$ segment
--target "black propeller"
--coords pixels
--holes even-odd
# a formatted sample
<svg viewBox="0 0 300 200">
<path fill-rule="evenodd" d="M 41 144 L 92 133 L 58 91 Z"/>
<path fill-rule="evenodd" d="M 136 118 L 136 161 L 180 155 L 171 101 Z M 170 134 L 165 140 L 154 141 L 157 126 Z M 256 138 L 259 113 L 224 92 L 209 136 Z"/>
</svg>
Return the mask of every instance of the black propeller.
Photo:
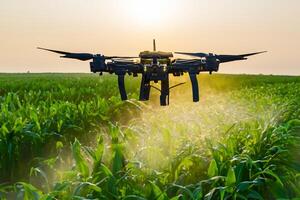
<svg viewBox="0 0 300 200">
<path fill-rule="evenodd" d="M 99 56 L 100 55 L 96 55 L 88 53 L 74 53 L 61 51 L 49 49 L 38 47 L 37 48 L 39 49 L 48 51 L 60 54 L 64 54 L 64 55 L 60 57 L 64 58 L 77 59 L 82 61 L 86 61 L 92 59 L 97 56 Z M 131 57 L 113 56 L 101 56 L 105 59 L 115 59 L 113 58 L 120 59 L 126 59 L 139 58 L 137 57 Z"/>
<path fill-rule="evenodd" d="M 204 58 L 211 58 L 213 57 L 219 60 L 220 62 L 221 63 L 234 61 L 239 60 L 246 60 L 248 56 L 251 56 L 267 52 L 268 51 L 261 51 L 263 52 L 258 52 L 246 54 L 236 55 L 219 55 L 203 53 L 196 53 L 178 52 L 174 52 L 177 54 L 187 55 L 197 57 Z"/>
</svg>

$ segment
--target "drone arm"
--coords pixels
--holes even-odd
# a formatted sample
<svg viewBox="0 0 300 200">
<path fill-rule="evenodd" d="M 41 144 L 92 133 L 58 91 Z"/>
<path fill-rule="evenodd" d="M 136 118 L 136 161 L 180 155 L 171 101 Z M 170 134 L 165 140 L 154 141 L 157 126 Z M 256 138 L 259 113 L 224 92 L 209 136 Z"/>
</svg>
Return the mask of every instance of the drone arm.
<svg viewBox="0 0 300 200">
<path fill-rule="evenodd" d="M 198 57 L 205 57 L 209 55 L 205 53 L 196 53 L 182 52 L 174 52 L 177 54 L 185 55 L 189 56 Z"/>
</svg>

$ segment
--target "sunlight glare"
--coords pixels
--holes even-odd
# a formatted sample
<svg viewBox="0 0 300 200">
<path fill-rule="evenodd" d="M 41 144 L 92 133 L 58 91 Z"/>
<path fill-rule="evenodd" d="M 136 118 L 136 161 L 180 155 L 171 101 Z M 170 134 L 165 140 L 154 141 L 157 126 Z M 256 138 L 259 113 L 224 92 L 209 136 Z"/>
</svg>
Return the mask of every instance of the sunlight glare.
<svg viewBox="0 0 300 200">
<path fill-rule="evenodd" d="M 128 9 L 127 11 L 132 21 L 141 26 L 149 26 L 147 27 L 156 26 L 162 26 L 167 20 L 171 18 L 174 11 L 176 5 L 176 1 L 166 0 L 150 0 L 152 1 L 146 0 L 129 0 L 124 2 L 125 5 L 121 7 L 127 7 Z"/>
</svg>

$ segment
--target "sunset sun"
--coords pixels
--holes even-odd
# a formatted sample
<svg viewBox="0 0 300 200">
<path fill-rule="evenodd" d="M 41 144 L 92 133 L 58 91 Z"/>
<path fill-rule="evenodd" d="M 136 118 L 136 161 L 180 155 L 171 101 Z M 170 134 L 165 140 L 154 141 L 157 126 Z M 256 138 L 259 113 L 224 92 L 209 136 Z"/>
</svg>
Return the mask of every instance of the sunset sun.
<svg viewBox="0 0 300 200">
<path fill-rule="evenodd" d="M 150 1 L 146 0 L 131 0 L 127 1 L 122 1 L 124 5 L 122 5 L 122 7 L 127 9 L 123 12 L 126 12 L 131 20 L 139 25 L 148 26 L 157 25 L 161 25 L 167 20 L 171 18 L 175 8 L 177 5 L 176 1 L 164 0 L 165 1 L 155 0 Z"/>
</svg>

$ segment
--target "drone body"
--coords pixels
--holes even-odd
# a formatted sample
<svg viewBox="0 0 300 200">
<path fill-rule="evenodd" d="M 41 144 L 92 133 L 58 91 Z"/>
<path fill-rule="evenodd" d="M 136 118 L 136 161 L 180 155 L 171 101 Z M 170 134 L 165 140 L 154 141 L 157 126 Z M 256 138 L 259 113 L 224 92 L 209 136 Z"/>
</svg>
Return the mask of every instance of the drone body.
<svg viewBox="0 0 300 200">
<path fill-rule="evenodd" d="M 191 81 L 192 86 L 193 102 L 199 102 L 199 90 L 197 76 L 200 72 L 217 72 L 219 68 L 219 64 L 221 63 L 247 59 L 246 57 L 262 53 L 262 52 L 238 55 L 217 55 L 210 53 L 209 54 L 203 53 L 192 53 L 176 52 L 177 54 L 181 54 L 196 57 L 195 59 L 172 59 L 174 55 L 170 52 L 166 52 L 156 51 L 156 47 L 155 40 L 153 40 L 153 51 L 145 51 L 140 53 L 138 57 L 105 56 L 100 54 L 95 55 L 87 53 L 72 53 L 41 48 L 40 49 L 50 51 L 55 53 L 64 54 L 60 57 L 67 58 L 76 59 L 84 61 L 91 60 L 90 65 L 91 72 L 95 73 L 99 72 L 101 76 L 103 72 L 107 72 L 111 74 L 115 73 L 118 77 L 118 83 L 120 95 L 122 100 L 127 100 L 127 96 L 124 79 L 126 74 L 136 76 L 141 73 L 142 78 L 140 88 L 140 92 L 139 101 L 145 101 L 149 100 L 151 87 L 152 87 L 160 91 L 160 104 L 164 106 L 169 104 L 169 99 L 170 89 L 171 89 L 184 83 L 181 83 L 170 87 L 169 80 L 169 75 L 172 74 L 175 76 L 181 76 L 185 73 L 188 73 Z M 157 82 L 161 81 L 161 88 L 159 89 L 151 85 L 152 81 Z M 132 59 L 134 58 L 140 58 L 139 63 L 128 59 Z"/>
</svg>

